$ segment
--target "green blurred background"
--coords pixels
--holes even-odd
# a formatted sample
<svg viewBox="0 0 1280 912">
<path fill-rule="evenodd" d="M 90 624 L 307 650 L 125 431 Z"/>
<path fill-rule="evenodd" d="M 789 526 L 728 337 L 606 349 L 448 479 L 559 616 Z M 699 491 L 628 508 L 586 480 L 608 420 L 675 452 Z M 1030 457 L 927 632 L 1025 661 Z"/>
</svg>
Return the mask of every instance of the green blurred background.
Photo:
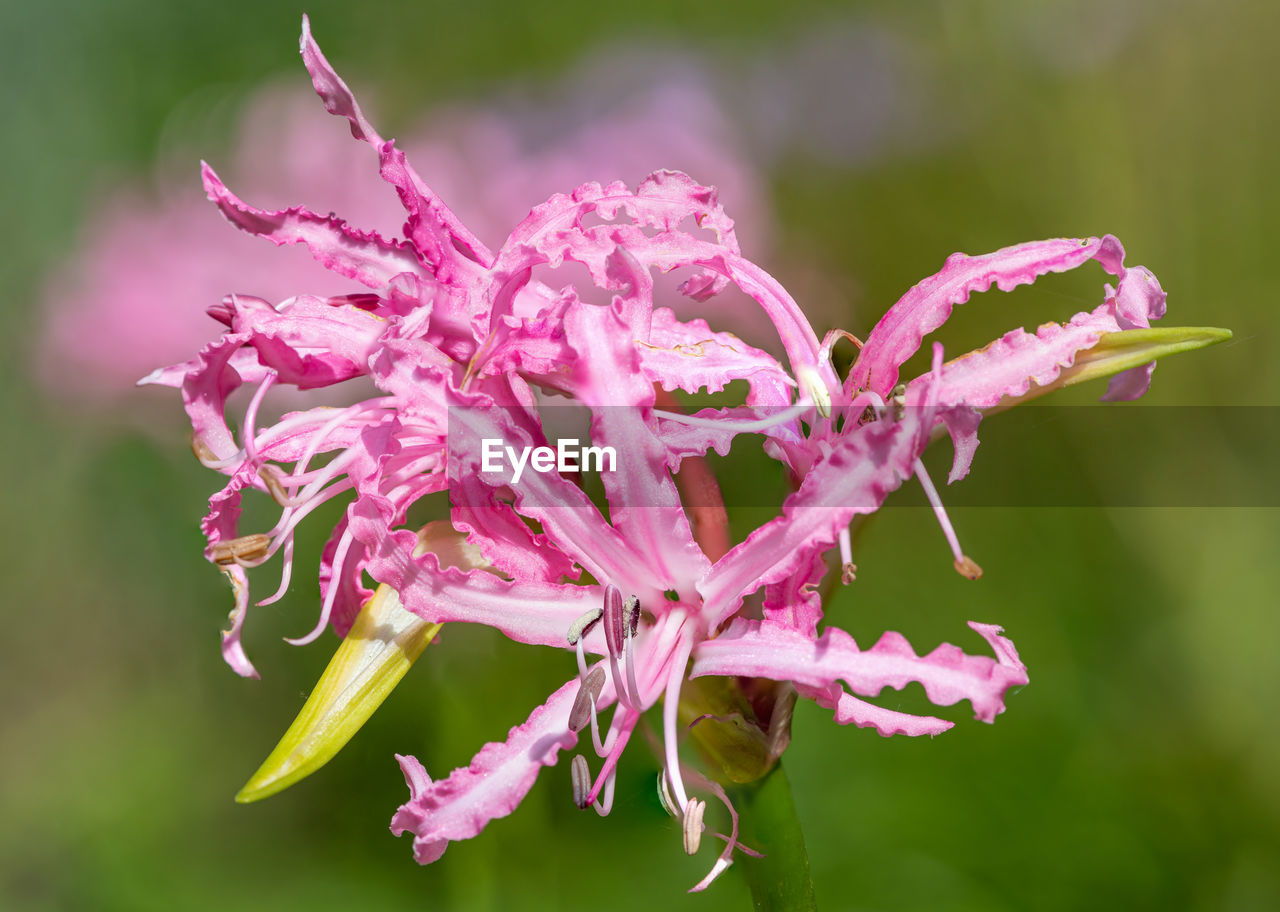
<svg viewBox="0 0 1280 912">
<path fill-rule="evenodd" d="M 7 90 L 0 181 L 6 226 L 0 410 L 9 441 L 0 453 L 0 578 L 6 583 L 0 758 L 0 907 L 7 909 L 744 909 L 750 897 L 734 871 L 700 897 L 683 894 L 709 865 L 710 852 L 689 860 L 653 792 L 656 765 L 639 747 L 628 752 L 610 819 L 574 810 L 565 767 L 549 769 L 517 812 L 423 869 L 386 825 L 405 792 L 392 752 L 415 753 L 439 776 L 521 719 L 567 673 L 563 656 L 504 642 L 490 631 L 449 628 L 355 741 L 323 772 L 273 800 L 242 808 L 230 800 L 286 727 L 333 650 L 332 636 L 301 650 L 280 643 L 314 622 L 320 521 L 305 529 L 294 587 L 281 605 L 254 613 L 246 644 L 264 680 L 242 681 L 221 664 L 216 637 L 230 603 L 223 579 L 202 560 L 197 520 L 216 480 L 189 456 L 178 399 L 148 390 L 144 404 L 84 405 L 38 387 L 42 289 L 49 275 L 72 266 L 86 219 L 113 182 L 147 175 L 177 108 L 195 97 L 240 98 L 267 79 L 306 80 L 296 54 L 299 7 L 263 0 L 228 0 L 209 9 L 131 0 L 110 4 L 7 2 L 0 6 L 0 67 Z M 1150 404 L 1280 405 L 1280 369 L 1275 358 L 1277 87 L 1277 6 L 1260 2 L 1029 2 L 642 4 L 314 3 L 307 6 L 326 52 L 391 133 L 422 111 L 475 98 L 503 84 L 552 80 L 594 49 L 626 37 L 722 64 L 743 79 L 731 115 L 751 120 L 754 65 L 802 33 L 887 34 L 911 89 L 912 123 L 882 138 L 876 156 L 806 154 L 803 134 L 768 159 L 767 186 L 779 236 L 765 266 L 785 282 L 835 298 L 814 305 L 862 334 L 889 303 L 956 249 L 976 253 L 1030 238 L 1115 232 L 1169 291 L 1169 324 L 1229 326 L 1236 341 L 1160 366 Z M 858 581 L 827 612 L 866 645 L 895 628 L 923 650 L 945 639 L 977 650 L 967 619 L 1004 624 L 1032 674 L 994 727 L 973 722 L 962 706 L 940 713 L 960 723 L 937 740 L 889 739 L 832 724 L 829 713 L 802 705 L 786 757 L 824 909 L 1280 909 L 1280 672 L 1277 668 L 1280 514 L 1275 508 L 1166 508 L 1155 490 L 1150 508 L 964 508 L 953 517 L 987 577 L 973 585 L 955 575 L 928 512 L 908 507 L 883 512 L 860 545 Z M 939 336 L 953 353 L 1097 303 L 1100 272 L 1084 270 L 1010 295 L 975 298 Z M 1264 477 L 1278 441 L 1260 436 L 1244 449 L 1189 425 L 1182 445 L 1133 473 Z M 830 85 L 794 132 L 854 131 L 877 85 Z M 1083 487 L 1092 465 L 1125 458 L 1071 440 Z M 915 685 L 885 705 L 923 708 Z M 726 477 L 729 494 L 755 479 Z"/>
</svg>

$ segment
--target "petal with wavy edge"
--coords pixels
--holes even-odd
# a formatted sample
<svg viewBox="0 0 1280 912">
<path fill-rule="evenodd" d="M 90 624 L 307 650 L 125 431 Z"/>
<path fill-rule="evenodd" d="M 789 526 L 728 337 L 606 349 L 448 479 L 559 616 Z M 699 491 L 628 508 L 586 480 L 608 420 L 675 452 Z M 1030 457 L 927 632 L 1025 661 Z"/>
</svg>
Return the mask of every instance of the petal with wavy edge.
<svg viewBox="0 0 1280 912">
<path fill-rule="evenodd" d="M 492 262 L 492 255 L 421 180 L 392 142 L 385 142 L 365 117 L 349 88 L 329 63 L 311 34 L 309 18 L 303 14 L 300 52 L 315 89 L 328 113 L 348 119 L 353 137 L 368 143 L 377 150 L 382 164 L 381 176 L 396 189 L 409 215 L 407 235 L 435 268 L 448 261 L 456 261 L 458 253 L 487 266 Z"/>
<path fill-rule="evenodd" d="M 971 703 L 976 718 L 989 723 L 1004 710 L 1004 697 L 1009 688 L 1028 683 L 1027 673 L 1011 642 L 1000 635 L 1000 627 L 970 622 L 970 626 L 988 641 L 997 657 L 971 656 L 951 644 L 943 644 L 924 656 L 918 656 L 903 636 L 887 631 L 870 650 L 860 650 L 851 636 L 837 628 L 829 628 L 816 640 L 806 634 L 774 624 L 738 619 L 720 637 L 700 643 L 694 650 L 691 677 L 711 674 L 762 677 L 818 688 L 828 688 L 837 681 L 844 681 L 854 693 L 875 698 L 886 687 L 901 690 L 910 682 L 921 683 L 929 700 L 937 706 L 949 706 L 966 699 Z"/>
<path fill-rule="evenodd" d="M 873 727 L 883 737 L 901 734 L 911 737 L 940 734 L 954 727 L 954 723 L 931 716 L 921 716 L 887 709 L 851 695 L 837 682 L 825 688 L 797 685 L 798 694 L 814 700 L 819 706 L 834 710 L 834 719 L 839 724 L 852 724 L 860 728 Z"/>
<path fill-rule="evenodd" d="M 486 744 L 467 766 L 454 770 L 447 779 L 432 781 L 416 758 L 397 755 L 411 795 L 392 818 L 391 831 L 396 835 L 413 832 L 415 858 L 421 865 L 433 862 L 443 854 L 449 842 L 475 837 L 489 821 L 511 814 L 532 787 L 542 767 L 554 764 L 560 751 L 577 745 L 577 735 L 568 730 L 569 714 L 582 683 L 575 677 L 557 690 L 545 703 L 533 711 L 526 722 L 511 729 L 506 741 Z"/>
<path fill-rule="evenodd" d="M 851 395 L 858 390 L 869 389 L 886 396 L 898 381 L 898 369 L 919 347 L 925 336 L 946 322 L 954 306 L 965 302 L 973 292 L 987 290 L 993 283 L 1002 291 L 1010 291 L 1019 285 L 1030 284 L 1044 274 L 1071 270 L 1094 258 L 1113 274 L 1122 274 L 1123 249 L 1114 237 L 1108 236 L 1083 240 L 1063 238 L 1019 244 L 976 257 L 957 252 L 947 259 L 942 270 L 916 284 L 878 322 L 867 339 L 850 375 L 847 392 Z"/>
<path fill-rule="evenodd" d="M 233 299 L 233 331 L 250 335 L 250 344 L 257 350 L 261 365 L 277 371 L 280 381 L 305 389 L 329 386 L 367 373 L 369 359 L 377 351 L 377 343 L 388 324 L 381 318 L 355 306 L 334 306 L 324 299 L 300 295 L 277 308 L 237 298 Z"/>
<path fill-rule="evenodd" d="M 442 568 L 434 553 L 413 557 L 419 538 L 407 530 L 392 531 L 387 525 L 395 509 L 384 499 L 370 494 L 355 501 L 348 510 L 352 535 L 367 548 L 368 558 L 366 570 L 371 577 L 396 589 L 406 609 L 428 621 L 477 623 L 494 628 L 518 642 L 567 648 L 566 634 L 571 625 L 587 611 L 602 604 L 603 590 L 599 587 L 554 584 L 543 582 L 507 582 L 484 570 L 463 571 L 455 568 Z M 604 651 L 603 634 L 595 630 L 586 639 L 587 648 L 598 653 Z"/>
<path fill-rule="evenodd" d="M 363 232 L 352 228 L 335 216 L 321 216 L 300 207 L 272 211 L 259 209 L 246 204 L 228 190 L 210 166 L 202 162 L 202 175 L 206 192 L 228 221 L 245 232 L 264 238 L 278 246 L 301 243 L 308 248 L 315 259 L 328 269 L 375 289 L 385 288 L 394 276 L 406 272 L 424 275 L 426 268 L 409 243 L 383 240 L 376 232 Z"/>
<path fill-rule="evenodd" d="M 640 370 L 653 382 L 661 383 L 666 391 L 681 389 L 689 393 L 697 393 L 704 389 L 711 393 L 721 392 L 730 381 L 744 379 L 766 400 L 777 397 L 776 405 L 789 405 L 789 397 L 777 395 L 779 391 L 786 390 L 793 381 L 773 356 L 744 342 L 732 333 L 712 331 L 704 319 L 681 322 L 669 308 L 657 308 L 653 312 L 648 340 L 637 340 Z"/>
</svg>

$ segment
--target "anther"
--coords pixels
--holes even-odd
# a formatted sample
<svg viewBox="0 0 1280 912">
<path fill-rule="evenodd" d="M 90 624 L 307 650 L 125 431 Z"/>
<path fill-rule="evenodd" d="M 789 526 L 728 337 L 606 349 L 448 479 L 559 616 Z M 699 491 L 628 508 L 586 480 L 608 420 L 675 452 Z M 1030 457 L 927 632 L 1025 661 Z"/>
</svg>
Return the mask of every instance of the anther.
<svg viewBox="0 0 1280 912">
<path fill-rule="evenodd" d="M 622 653 L 624 636 L 624 605 L 621 593 L 615 586 L 609 585 L 605 592 L 603 611 L 604 632 L 610 656 L 617 657 Z"/>
<path fill-rule="evenodd" d="M 568 726 L 570 731 L 577 733 L 583 730 L 590 721 L 593 710 L 605 683 L 605 672 L 603 666 L 597 665 L 581 683 L 569 716 Z"/>
<path fill-rule="evenodd" d="M 210 464 L 218 461 L 218 457 L 210 447 L 198 436 L 192 436 L 191 446 L 193 453 L 200 462 L 206 466 Z"/>
<path fill-rule="evenodd" d="M 796 378 L 803 393 L 808 396 L 819 415 L 824 418 L 829 418 L 831 414 L 832 399 L 829 392 L 821 377 L 815 369 L 804 364 L 798 369 Z"/>
<path fill-rule="evenodd" d="M 569 645 L 574 646 L 584 637 L 585 637 L 600 619 L 603 613 L 602 608 L 592 608 L 572 623 L 567 633 L 567 640 Z"/>
<path fill-rule="evenodd" d="M 683 820 L 683 836 L 684 848 L 687 854 L 692 855 L 696 854 L 699 849 L 703 827 L 703 818 L 707 802 L 697 798 L 693 798 L 687 804 Z"/>
<path fill-rule="evenodd" d="M 221 567 L 260 559 L 266 556 L 270 548 L 271 539 L 267 534 L 256 533 L 217 543 L 211 549 L 212 560 Z"/>
<path fill-rule="evenodd" d="M 637 631 L 641 613 L 638 597 L 633 595 L 627 598 L 623 607 L 623 616 L 624 636 L 634 637 Z"/>
<path fill-rule="evenodd" d="M 679 813 L 672 798 L 665 772 L 659 771 L 657 778 L 657 791 L 660 802 L 664 810 L 670 817 L 678 817 Z"/>
<path fill-rule="evenodd" d="M 276 467 L 269 465 L 261 465 L 257 473 L 266 486 L 273 499 L 282 507 L 289 507 L 295 505 L 284 488 L 280 478 L 279 471 Z"/>
<path fill-rule="evenodd" d="M 849 585 L 855 581 L 857 568 L 855 564 L 851 562 L 847 562 L 842 565 L 841 576 L 842 585 Z"/>
<path fill-rule="evenodd" d="M 953 566 L 958 573 L 968 579 L 972 580 L 976 580 L 981 578 L 983 574 L 982 568 L 974 561 L 966 555 L 962 555 L 953 562 Z"/>
<path fill-rule="evenodd" d="M 592 785 L 590 770 L 586 758 L 580 754 L 575 754 L 571 762 L 571 779 L 574 804 L 581 810 L 585 810 L 590 805 L 589 794 Z"/>
</svg>

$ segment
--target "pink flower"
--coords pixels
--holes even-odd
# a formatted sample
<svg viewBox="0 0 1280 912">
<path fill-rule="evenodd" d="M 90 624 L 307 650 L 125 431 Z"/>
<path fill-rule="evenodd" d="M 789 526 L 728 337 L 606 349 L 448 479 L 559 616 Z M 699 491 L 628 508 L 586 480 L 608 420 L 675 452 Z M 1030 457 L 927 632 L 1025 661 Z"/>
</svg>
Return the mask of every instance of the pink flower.
<svg viewBox="0 0 1280 912">
<path fill-rule="evenodd" d="M 923 656 L 893 632 L 865 651 L 837 627 L 820 630 L 825 553 L 839 545 L 851 581 L 848 524 L 916 475 L 926 488 L 962 574 L 981 574 L 963 552 L 919 458 L 941 426 L 956 441 L 955 479 L 968 471 L 981 410 L 1070 381 L 1083 363 L 1118 371 L 1108 395 L 1141 395 L 1151 371 L 1132 359 L 1164 352 L 1147 338 L 1118 357 L 1110 340 L 1163 315 L 1164 293 L 1142 267 L 1126 268 L 1115 238 L 1038 241 L 979 257 L 955 256 L 901 299 L 875 327 L 843 384 L 829 361 L 838 332 L 821 341 L 787 291 L 742 252 L 715 191 L 678 172 L 656 171 L 637 186 L 589 183 L 534 208 L 493 252 L 424 184 L 395 143 L 379 136 L 315 44 L 304 19 L 301 53 L 322 101 L 372 151 L 408 215 L 401 241 L 301 208 L 259 210 L 235 197 L 206 165 L 205 190 L 231 223 L 278 246 L 300 245 L 328 269 L 369 291 L 329 298 L 297 296 L 276 304 L 236 294 L 210 312 L 229 329 L 196 358 L 146 378 L 182 389 L 199 459 L 229 478 L 204 521 L 208 557 L 226 571 L 237 598 L 223 653 L 239 674 L 256 675 L 239 642 L 249 603 L 248 569 L 282 552 L 287 587 L 295 528 L 320 504 L 351 491 L 354 496 L 321 557 L 322 610 L 305 643 L 331 625 L 341 635 L 374 611 L 392 634 L 383 643 L 430 636 L 424 625 L 459 622 L 490 625 L 516 641 L 574 651 L 577 671 L 502 742 L 484 746 L 470 765 L 434 782 L 414 758 L 399 758 L 412 794 L 393 819 L 394 832 L 413 832 L 415 857 L 424 864 L 518 806 L 538 774 L 589 730 L 598 770 L 580 753 L 570 762 L 574 801 L 608 813 L 617 766 L 642 714 L 663 701 L 663 789 L 691 853 L 701 842 L 705 805 L 691 784 L 726 803 L 732 827 L 703 888 L 730 863 L 737 845 L 736 814 L 720 786 L 684 767 L 679 757 L 681 693 L 688 677 L 762 678 L 787 683 L 846 722 L 890 734 L 937 735 L 952 723 L 884 709 L 863 699 L 917 680 L 938 706 L 969 699 L 978 720 L 993 721 L 1009 688 L 1027 682 L 1026 669 L 997 626 L 970 623 L 995 656 L 970 656 L 947 644 Z M 995 283 L 1004 290 L 1092 259 L 1118 278 L 1097 310 L 1030 334 L 1014 331 L 984 350 L 946 364 L 936 344 L 930 371 L 898 387 L 898 369 L 969 294 Z M 788 467 L 796 487 L 777 516 L 732 546 L 703 455 L 743 434 L 764 434 L 766 450 Z M 544 409 L 550 398 L 565 399 L 590 413 L 590 443 L 616 460 L 598 471 L 608 505 L 607 519 L 570 472 L 491 465 L 486 452 L 527 453 L 551 443 Z M 681 292 L 700 303 L 736 284 L 764 313 L 787 362 L 654 303 L 654 273 L 682 273 Z M 370 391 L 356 404 L 297 411 L 260 430 L 262 403 L 272 388 L 325 389 L 350 381 Z M 745 406 L 687 416 L 665 409 L 662 391 L 721 392 L 733 379 L 746 381 Z M 243 489 L 267 492 L 282 508 L 271 531 L 241 536 L 237 523 Z M 452 530 L 404 528 L 408 511 L 423 496 L 449 490 Z M 242 384 L 256 385 L 237 437 L 225 420 L 227 397 Z M 555 289 L 543 281 L 571 262 L 591 280 Z M 356 676 L 367 682 L 387 651 L 362 651 Z M 289 774 L 258 790 L 263 795 L 306 773 L 288 756 Z M 323 711 L 330 720 L 353 703 L 339 698 Z M 743 605 L 762 590 L 759 617 Z"/>
<path fill-rule="evenodd" d="M 210 337 L 205 308 L 234 291 L 277 302 L 302 292 L 324 297 L 360 291 L 359 283 L 324 269 L 302 250 L 274 251 L 251 237 L 228 231 L 189 176 L 184 156 L 180 179 L 174 179 L 167 161 L 153 184 L 111 189 L 90 217 L 77 252 L 47 285 L 44 297 L 45 321 L 36 366 L 46 387 L 74 400 L 120 400 L 153 366 L 185 358 Z M 584 87 L 579 97 L 604 110 L 585 124 L 576 119 L 574 110 L 542 98 L 519 116 L 499 96 L 478 105 L 439 109 L 410 130 L 403 146 L 480 239 L 493 246 L 539 199 L 588 179 L 639 179 L 660 165 L 698 173 L 730 195 L 755 251 L 769 246 L 772 222 L 765 184 L 714 99 L 710 77 L 686 64 L 680 82 L 649 80 L 650 59 L 633 55 L 620 70 L 616 60 L 589 62 L 573 75 Z M 369 151 L 333 132 L 312 94 L 269 85 L 247 99 L 227 171 L 245 197 L 278 205 L 304 200 L 316 212 L 337 211 L 351 222 L 387 235 L 398 233 L 404 214 L 394 193 L 367 164 Z M 646 86 L 607 103 L 590 93 L 607 65 L 610 76 Z M 678 307 L 672 294 L 663 301 Z"/>
</svg>

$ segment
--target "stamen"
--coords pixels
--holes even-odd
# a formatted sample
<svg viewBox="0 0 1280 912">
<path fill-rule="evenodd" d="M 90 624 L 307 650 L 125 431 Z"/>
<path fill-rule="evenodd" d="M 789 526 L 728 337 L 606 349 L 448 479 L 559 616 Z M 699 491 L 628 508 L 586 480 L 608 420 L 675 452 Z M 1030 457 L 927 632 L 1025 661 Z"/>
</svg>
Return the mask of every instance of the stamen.
<svg viewBox="0 0 1280 912">
<path fill-rule="evenodd" d="M 570 767 L 573 799 L 575 805 L 581 810 L 585 810 L 590 802 L 588 796 L 591 784 L 591 776 L 589 766 L 585 757 L 580 754 L 575 754 L 572 759 Z"/>
<path fill-rule="evenodd" d="M 272 465 L 264 465 L 260 466 L 257 473 L 266 486 L 270 494 L 277 504 L 286 508 L 296 505 L 289 496 L 282 483 L 279 469 Z"/>
<path fill-rule="evenodd" d="M 604 610 L 600 608 L 592 608 L 574 621 L 568 630 L 567 637 L 569 645 L 577 645 L 581 639 L 585 637 L 601 618 Z"/>
<path fill-rule="evenodd" d="M 273 384 L 278 376 L 277 371 L 269 370 L 254 394 L 246 410 L 243 435 L 244 447 L 247 458 L 252 461 L 256 461 L 258 457 L 258 451 L 256 437 L 256 422 L 257 414 L 266 394 Z"/>
<path fill-rule="evenodd" d="M 215 544 L 210 551 L 214 562 L 220 566 L 236 564 L 243 566 L 248 562 L 262 559 L 267 555 L 271 545 L 271 536 L 259 533 L 255 533 Z"/>
<path fill-rule="evenodd" d="M 922 461 L 918 458 L 914 464 L 914 471 L 941 526 L 954 558 L 953 566 L 961 575 L 974 581 L 982 576 L 982 569 L 962 552 L 955 532 L 943 505 Z"/>
<path fill-rule="evenodd" d="M 282 548 L 282 564 L 281 581 L 276 592 L 269 597 L 261 600 L 256 604 L 259 606 L 267 606 L 280 600 L 287 592 L 291 579 L 293 562 L 294 540 L 291 535 L 285 542 Z"/>
<path fill-rule="evenodd" d="M 679 815 L 675 807 L 669 788 L 665 772 L 659 772 L 657 779 L 657 790 L 661 805 L 668 815 L 672 817 L 678 817 Z"/>
<path fill-rule="evenodd" d="M 611 584 L 606 587 L 604 598 L 603 621 L 608 655 L 614 688 L 620 702 L 630 708 L 639 710 L 639 704 L 631 700 L 631 695 L 624 683 L 617 659 L 624 651 L 624 604 L 620 591 Z"/>
<path fill-rule="evenodd" d="M 841 574 L 841 580 L 843 585 L 851 585 L 856 579 L 856 574 L 857 568 L 855 564 L 851 562 L 847 562 L 842 565 Z"/>
<path fill-rule="evenodd" d="M 694 415 L 686 415 L 653 408 L 653 414 L 664 419 L 692 426 L 700 426 L 740 432 L 758 432 L 786 423 L 802 416 L 814 408 L 811 403 L 803 402 L 778 411 L 769 417 L 753 420 L 737 420 L 706 418 Z"/>
<path fill-rule="evenodd" d="M 599 816 L 607 816 L 610 812 L 612 807 L 616 783 L 616 768 L 610 771 L 605 781 L 602 794 L 599 800 L 592 803 Z"/>
<path fill-rule="evenodd" d="M 696 854 L 699 848 L 703 829 L 703 818 L 707 803 L 701 799 L 695 798 L 689 801 L 685 809 L 683 821 L 683 841 L 686 854 L 691 855 Z"/>
<path fill-rule="evenodd" d="M 631 596 L 624 602 L 623 617 L 625 652 L 624 664 L 627 678 L 627 696 L 631 704 L 637 709 L 642 706 L 642 702 L 636 672 L 635 648 L 634 644 L 641 614 L 639 599 L 635 596 Z"/>
<path fill-rule="evenodd" d="M 641 613 L 639 600 L 637 596 L 632 595 L 626 599 L 623 609 L 624 636 L 635 637 Z"/>
<path fill-rule="evenodd" d="M 803 365 L 798 369 L 796 378 L 799 383 L 803 395 L 801 401 L 806 395 L 822 418 L 830 418 L 831 414 L 832 401 L 830 393 L 821 377 L 815 369 L 807 365 Z"/>
<path fill-rule="evenodd" d="M 582 682 L 570 712 L 568 726 L 570 731 L 577 733 L 583 730 L 591 719 L 597 701 L 605 683 L 605 672 L 603 666 L 597 665 Z"/>
<path fill-rule="evenodd" d="M 663 711 L 664 744 L 667 773 L 677 805 L 682 810 L 687 807 L 688 799 L 681 776 L 678 749 L 678 715 L 679 697 L 686 667 L 692 648 L 692 638 L 684 637 L 676 648 L 665 689 Z"/>
<path fill-rule="evenodd" d="M 624 603 L 620 592 L 614 585 L 607 585 L 604 597 L 604 605 L 602 611 L 607 648 L 611 656 L 615 657 L 621 654 L 623 649 L 624 627 Z"/>
<path fill-rule="evenodd" d="M 308 634 L 298 638 L 284 638 L 285 642 L 299 646 L 309 644 L 319 637 L 328 625 L 338 592 L 341 587 L 338 576 L 342 569 L 348 552 L 355 539 L 348 528 L 340 538 L 334 552 L 332 563 L 334 574 L 322 605 L 321 613 L 315 626 Z"/>
</svg>

